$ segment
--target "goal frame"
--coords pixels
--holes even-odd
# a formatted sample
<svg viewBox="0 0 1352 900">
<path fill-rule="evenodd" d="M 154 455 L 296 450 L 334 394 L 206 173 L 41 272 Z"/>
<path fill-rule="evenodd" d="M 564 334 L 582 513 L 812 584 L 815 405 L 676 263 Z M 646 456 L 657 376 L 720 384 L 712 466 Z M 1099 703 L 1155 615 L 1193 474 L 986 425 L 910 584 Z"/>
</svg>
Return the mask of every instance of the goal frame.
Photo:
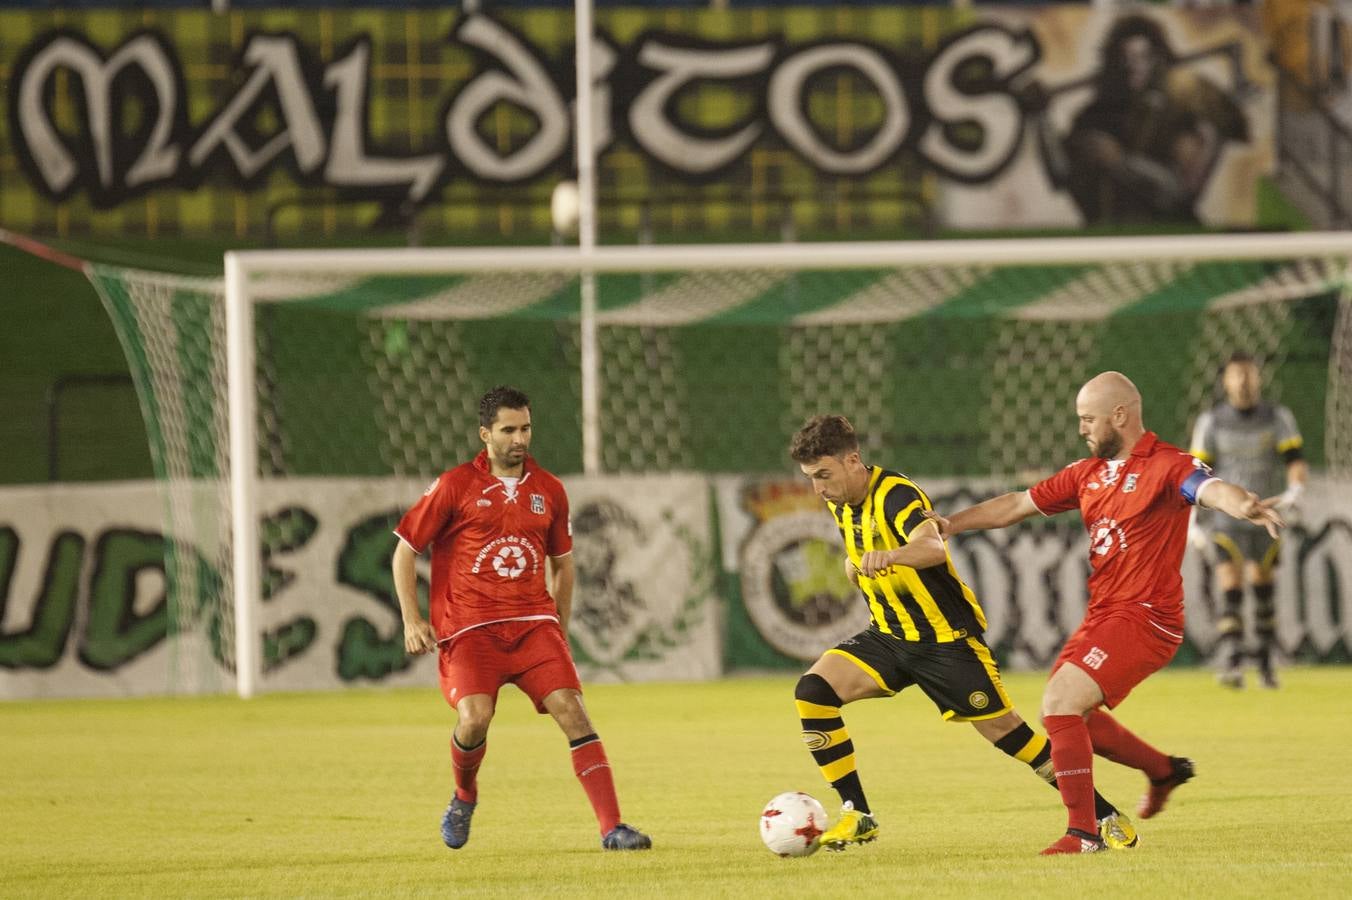
<svg viewBox="0 0 1352 900">
<path fill-rule="evenodd" d="M 1065 264 L 1342 257 L 1352 261 L 1352 232 L 1307 232 L 1169 236 L 983 239 L 897 242 L 850 242 L 642 246 L 589 246 L 534 248 L 430 248 L 230 251 L 224 256 L 224 280 L 236 689 L 240 697 L 249 698 L 257 692 L 262 658 L 257 627 L 261 565 L 258 550 L 258 467 L 256 424 L 254 301 L 249 288 L 254 276 L 312 271 L 370 275 L 573 271 L 589 283 L 598 274 L 713 270 L 742 271 L 759 269 L 818 270 L 974 264 L 993 266 L 1031 266 Z M 586 475 L 600 474 L 599 386 L 602 363 L 597 347 L 597 304 L 584 302 L 580 314 L 583 462 Z"/>
</svg>

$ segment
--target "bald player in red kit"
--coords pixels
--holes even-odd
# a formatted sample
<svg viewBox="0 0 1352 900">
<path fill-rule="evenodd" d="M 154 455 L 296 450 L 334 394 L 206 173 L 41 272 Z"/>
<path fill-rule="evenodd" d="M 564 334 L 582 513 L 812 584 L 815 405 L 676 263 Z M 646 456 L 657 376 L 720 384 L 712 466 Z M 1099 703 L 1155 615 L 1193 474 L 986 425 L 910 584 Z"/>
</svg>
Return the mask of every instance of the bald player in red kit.
<svg viewBox="0 0 1352 900">
<path fill-rule="evenodd" d="M 392 568 L 403 621 L 406 650 L 411 654 L 438 652 L 441 689 L 459 717 L 450 743 L 456 789 L 440 823 L 443 841 L 453 850 L 465 846 L 477 800 L 477 774 L 486 750 L 486 739 L 501 685 L 514 682 L 532 701 L 539 712 L 551 714 L 569 740 L 574 770 L 595 812 L 605 850 L 649 849 L 651 838 L 622 822 L 607 755 L 583 705 L 580 682 L 565 638 L 574 580 L 568 498 L 560 480 L 536 464 L 528 452 L 532 434 L 529 398 L 517 389 L 499 386 L 481 397 L 479 434 L 486 447 L 474 460 L 443 473 L 399 522 Z M 431 548 L 430 624 L 419 612 L 414 557 Z"/>
<path fill-rule="evenodd" d="M 1067 833 L 1043 851 L 1044 855 L 1089 852 L 1105 849 L 1095 823 L 1093 754 L 1144 771 L 1150 783 L 1137 812 L 1145 820 L 1160 812 L 1171 792 L 1195 774 L 1191 760 L 1165 755 L 1129 731 L 1101 707 L 1116 708 L 1136 685 L 1170 662 L 1183 638 L 1183 591 L 1180 571 L 1192 505 L 1215 509 L 1265 527 L 1275 538 L 1282 519 L 1252 492 L 1214 477 L 1202 462 L 1144 429 L 1140 394 L 1130 380 L 1118 372 L 1104 372 L 1084 384 L 1076 399 L 1079 431 L 1093 455 L 1072 464 L 1026 491 L 1007 493 L 938 520 L 945 537 L 965 531 L 1005 527 L 1040 513 L 1046 516 L 1078 508 L 1089 532 L 1090 594 L 1087 615 L 1054 664 L 1043 696 L 1042 716 L 1051 744 L 1055 778 L 1070 818 Z"/>
</svg>

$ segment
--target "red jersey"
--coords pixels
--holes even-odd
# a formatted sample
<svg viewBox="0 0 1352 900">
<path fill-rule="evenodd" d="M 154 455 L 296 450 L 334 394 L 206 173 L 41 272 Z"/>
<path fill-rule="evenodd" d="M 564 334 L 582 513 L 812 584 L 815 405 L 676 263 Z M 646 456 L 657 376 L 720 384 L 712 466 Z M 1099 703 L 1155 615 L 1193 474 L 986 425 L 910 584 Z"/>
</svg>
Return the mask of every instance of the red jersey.
<svg viewBox="0 0 1352 900">
<path fill-rule="evenodd" d="M 485 450 L 472 461 L 443 473 L 403 517 L 393 532 L 418 553 L 431 546 L 430 621 L 440 641 L 487 623 L 513 620 L 558 619 L 558 610 L 545 585 L 545 557 L 570 554 L 572 545 L 567 496 L 561 481 L 526 457 L 521 477 L 510 490 L 502 479 L 491 474 Z"/>
<path fill-rule="evenodd" d="M 1125 460 L 1082 459 L 1029 489 L 1029 496 L 1039 511 L 1048 516 L 1078 507 L 1090 537 L 1089 614 L 1132 603 L 1145 603 L 1163 614 L 1181 614 L 1183 593 L 1181 572 L 1190 510 L 1204 484 L 1214 479 L 1209 470 L 1187 452 L 1159 440 L 1153 432 L 1144 433 Z"/>
</svg>

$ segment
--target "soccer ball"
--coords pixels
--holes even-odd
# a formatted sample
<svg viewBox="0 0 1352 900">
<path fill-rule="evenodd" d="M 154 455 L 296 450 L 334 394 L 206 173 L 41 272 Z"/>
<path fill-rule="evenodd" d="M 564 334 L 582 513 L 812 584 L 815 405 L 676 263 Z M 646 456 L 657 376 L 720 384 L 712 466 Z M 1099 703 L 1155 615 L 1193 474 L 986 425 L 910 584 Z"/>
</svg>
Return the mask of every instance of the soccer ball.
<svg viewBox="0 0 1352 900">
<path fill-rule="evenodd" d="M 827 814 L 822 805 L 810 795 L 800 792 L 787 792 L 778 795 L 769 801 L 760 817 L 760 835 L 767 848 L 781 857 L 801 857 L 810 855 L 819 849 L 821 836 L 826 828 Z"/>
</svg>

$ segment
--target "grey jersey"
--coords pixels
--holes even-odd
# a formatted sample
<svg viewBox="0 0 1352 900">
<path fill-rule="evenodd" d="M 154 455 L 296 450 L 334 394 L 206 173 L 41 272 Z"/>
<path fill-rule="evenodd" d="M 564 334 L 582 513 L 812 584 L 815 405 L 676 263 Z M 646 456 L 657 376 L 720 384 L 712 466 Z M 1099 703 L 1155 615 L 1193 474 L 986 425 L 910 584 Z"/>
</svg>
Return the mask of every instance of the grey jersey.
<svg viewBox="0 0 1352 900">
<path fill-rule="evenodd" d="M 1265 498 L 1281 493 L 1286 487 L 1286 454 L 1301 447 L 1303 442 L 1291 412 L 1284 406 L 1261 403 L 1243 412 L 1224 401 L 1201 414 L 1196 424 L 1190 449 L 1193 455 L 1211 466 L 1215 474 L 1225 481 L 1239 485 Z"/>
</svg>

